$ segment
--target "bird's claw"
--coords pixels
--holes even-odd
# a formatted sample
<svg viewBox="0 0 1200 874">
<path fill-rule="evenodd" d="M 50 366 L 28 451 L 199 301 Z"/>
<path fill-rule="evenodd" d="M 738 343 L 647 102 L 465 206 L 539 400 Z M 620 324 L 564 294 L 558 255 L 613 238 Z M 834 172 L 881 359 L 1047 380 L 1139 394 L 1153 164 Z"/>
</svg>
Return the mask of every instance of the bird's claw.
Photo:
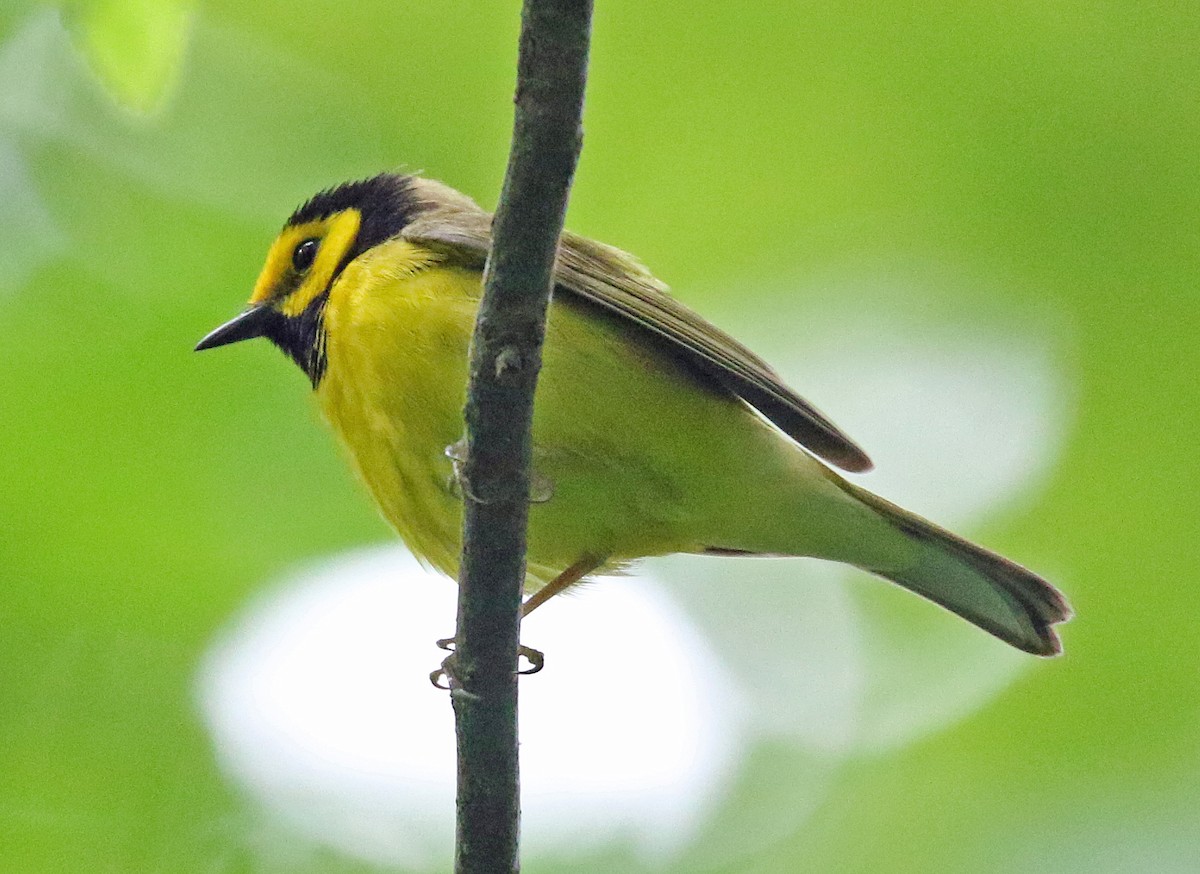
<svg viewBox="0 0 1200 874">
<path fill-rule="evenodd" d="M 430 681 L 436 688 L 450 691 L 454 694 L 466 694 L 455 673 L 456 654 L 456 638 L 444 638 L 436 641 L 438 648 L 451 652 L 441 663 L 440 667 L 430 673 Z M 541 651 L 521 644 L 518 649 L 518 655 L 525 658 L 530 666 L 516 672 L 521 675 L 531 675 L 539 672 L 544 668 L 545 656 Z"/>
<path fill-rule="evenodd" d="M 454 672 L 455 654 L 449 646 L 443 646 L 444 641 L 438 641 L 439 647 L 443 649 L 451 649 L 451 654 L 442 661 L 439 668 L 430 673 L 430 680 L 434 687 L 439 689 L 454 692 L 462 687 Z"/>
<path fill-rule="evenodd" d="M 430 673 L 430 681 L 436 688 L 453 691 L 459 684 L 453 672 L 453 665 L 456 643 L 456 638 L 449 637 L 435 640 L 436 647 L 451 653 L 442 662 L 439 668 Z M 445 685 L 440 681 L 447 680 Z"/>
<path fill-rule="evenodd" d="M 528 675 L 537 673 L 543 669 L 545 661 L 544 654 L 540 651 L 527 646 L 520 645 L 518 649 L 518 655 L 525 658 L 531 666 L 522 670 L 518 670 L 517 674 Z"/>
</svg>

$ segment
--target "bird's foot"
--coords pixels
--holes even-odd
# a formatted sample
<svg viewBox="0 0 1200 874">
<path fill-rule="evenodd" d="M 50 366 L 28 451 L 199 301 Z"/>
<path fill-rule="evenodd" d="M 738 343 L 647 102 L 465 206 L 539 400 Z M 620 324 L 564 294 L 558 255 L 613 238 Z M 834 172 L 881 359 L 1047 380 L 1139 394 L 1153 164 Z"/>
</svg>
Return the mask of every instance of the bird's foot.
<svg viewBox="0 0 1200 874">
<path fill-rule="evenodd" d="M 452 472 L 447 481 L 447 489 L 454 498 L 461 500 L 466 496 L 476 503 L 480 503 L 479 499 L 473 493 L 467 480 L 464 470 L 467 458 L 467 444 L 465 437 L 458 441 L 445 447 L 443 453 L 451 462 Z"/>
<path fill-rule="evenodd" d="M 466 496 L 476 503 L 486 504 L 493 502 L 475 494 L 465 474 L 465 469 L 468 453 L 466 439 L 464 438 L 445 447 L 442 453 L 451 461 L 452 471 L 446 483 L 446 489 L 455 498 L 459 500 Z M 537 458 L 543 453 L 535 446 L 534 451 L 534 464 L 530 472 L 529 500 L 531 504 L 547 503 L 554 495 L 554 481 L 538 471 L 537 466 Z"/>
<path fill-rule="evenodd" d="M 437 688 L 449 691 L 453 694 L 468 695 L 455 673 L 456 657 L 456 638 L 437 639 L 436 646 L 451 653 L 442 662 L 439 668 L 430 673 L 431 683 Z M 545 658 L 541 651 L 521 644 L 518 649 L 518 655 L 529 663 L 529 667 L 516 671 L 521 675 L 531 675 L 539 672 L 544 668 Z"/>
<path fill-rule="evenodd" d="M 450 691 L 452 695 L 459 694 L 466 694 L 461 683 L 455 674 L 456 652 L 456 638 L 448 637 L 434 641 L 437 647 L 450 653 L 441 663 L 439 668 L 430 673 L 430 681 L 436 688 Z"/>
</svg>

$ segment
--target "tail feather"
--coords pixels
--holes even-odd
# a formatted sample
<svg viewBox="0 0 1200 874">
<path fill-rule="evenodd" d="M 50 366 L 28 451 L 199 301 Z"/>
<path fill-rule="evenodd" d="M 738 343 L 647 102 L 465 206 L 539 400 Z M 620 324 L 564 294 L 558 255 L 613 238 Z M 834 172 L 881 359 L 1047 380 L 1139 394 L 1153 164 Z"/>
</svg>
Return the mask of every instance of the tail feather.
<svg viewBox="0 0 1200 874">
<path fill-rule="evenodd" d="M 866 491 L 852 487 L 856 497 L 879 513 L 918 547 L 915 560 L 902 567 L 862 567 L 867 571 L 884 577 L 948 609 L 1013 646 L 1036 655 L 1051 656 L 1061 652 L 1061 644 L 1053 626 L 1070 618 L 1071 609 L 1062 594 L 1040 577 L 1019 565 L 953 534 Z"/>
</svg>

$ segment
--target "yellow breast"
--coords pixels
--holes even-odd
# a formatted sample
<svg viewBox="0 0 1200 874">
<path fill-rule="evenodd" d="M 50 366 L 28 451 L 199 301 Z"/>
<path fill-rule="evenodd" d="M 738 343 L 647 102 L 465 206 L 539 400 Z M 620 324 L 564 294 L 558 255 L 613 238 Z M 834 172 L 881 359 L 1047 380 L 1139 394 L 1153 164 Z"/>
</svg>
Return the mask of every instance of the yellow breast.
<svg viewBox="0 0 1200 874">
<path fill-rule="evenodd" d="M 444 449 L 461 438 L 467 369 L 467 349 L 480 293 L 480 273 L 440 264 L 439 255 L 398 239 L 378 247 L 351 262 L 333 286 L 325 312 L 327 371 L 316 393 L 324 413 L 346 445 L 359 472 L 387 518 L 415 554 L 446 574 L 456 573 L 461 523 L 461 504 L 452 481 L 453 469 Z"/>
</svg>

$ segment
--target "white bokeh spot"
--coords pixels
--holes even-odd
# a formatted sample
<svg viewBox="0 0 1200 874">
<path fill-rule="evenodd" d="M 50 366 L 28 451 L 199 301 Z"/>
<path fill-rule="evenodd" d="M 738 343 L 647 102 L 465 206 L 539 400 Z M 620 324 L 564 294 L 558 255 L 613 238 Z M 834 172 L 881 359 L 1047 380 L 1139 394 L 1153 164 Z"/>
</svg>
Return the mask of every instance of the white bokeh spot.
<svg viewBox="0 0 1200 874">
<path fill-rule="evenodd" d="M 353 553 L 300 576 L 247 610 L 210 652 L 201 677 L 201 705 L 224 769 L 275 821 L 317 842 L 374 863 L 442 868 L 452 852 L 455 760 L 453 718 L 446 695 L 432 688 L 427 676 L 441 656 L 432 641 L 451 632 L 455 611 L 454 585 L 423 569 L 400 546 Z M 580 854 L 610 846 L 629 847 L 645 861 L 669 858 L 692 839 L 733 775 L 744 745 L 733 683 L 689 621 L 650 580 L 618 578 L 558 600 L 525 623 L 523 639 L 547 652 L 547 668 L 521 684 L 523 844 L 527 853 Z"/>
</svg>

